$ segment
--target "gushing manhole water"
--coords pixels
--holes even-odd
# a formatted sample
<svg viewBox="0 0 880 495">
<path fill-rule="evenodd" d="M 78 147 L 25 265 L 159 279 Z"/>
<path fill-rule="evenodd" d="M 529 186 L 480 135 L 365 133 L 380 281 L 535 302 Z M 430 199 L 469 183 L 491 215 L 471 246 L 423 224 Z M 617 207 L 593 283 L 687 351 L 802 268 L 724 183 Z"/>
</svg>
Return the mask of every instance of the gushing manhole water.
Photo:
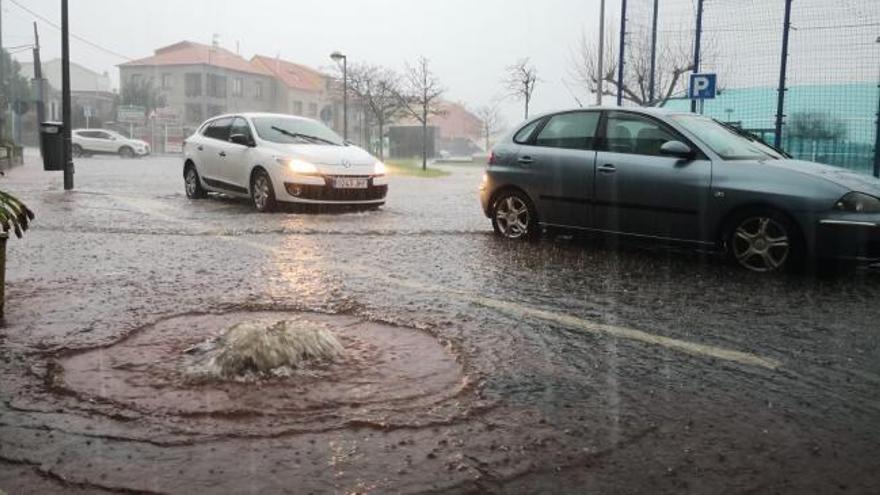
<svg viewBox="0 0 880 495">
<path fill-rule="evenodd" d="M 183 373 L 193 379 L 206 381 L 224 379 L 251 381 L 269 377 L 291 376 L 298 372 L 307 371 L 310 366 L 335 362 L 343 357 L 345 352 L 343 346 L 326 324 L 299 318 L 269 323 L 262 321 L 248 321 L 235 324 L 216 337 L 183 351 L 190 358 L 185 358 Z"/>
<path fill-rule="evenodd" d="M 110 347 L 89 350 L 59 359 L 62 372 L 55 382 L 85 400 L 122 407 L 178 423 L 197 422 L 214 433 L 227 427 L 237 433 L 244 422 L 252 425 L 251 434 L 261 434 L 260 425 L 276 430 L 280 426 L 302 430 L 331 428 L 349 423 L 368 422 L 389 427 L 448 421 L 465 414 L 469 380 L 453 352 L 434 337 L 422 331 L 365 321 L 349 316 L 263 312 L 177 316 L 143 328 Z"/>
</svg>

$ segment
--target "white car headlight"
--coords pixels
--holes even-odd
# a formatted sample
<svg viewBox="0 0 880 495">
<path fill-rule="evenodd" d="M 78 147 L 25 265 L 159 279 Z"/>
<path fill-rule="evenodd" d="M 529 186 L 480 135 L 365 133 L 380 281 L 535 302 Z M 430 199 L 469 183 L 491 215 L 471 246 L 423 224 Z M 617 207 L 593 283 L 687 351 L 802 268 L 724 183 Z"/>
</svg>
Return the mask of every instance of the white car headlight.
<svg viewBox="0 0 880 495">
<path fill-rule="evenodd" d="M 377 161 L 374 166 L 374 175 L 377 175 L 381 176 L 386 175 L 387 171 L 387 169 L 384 163 L 380 161 Z"/>
<path fill-rule="evenodd" d="M 288 158 L 276 158 L 277 162 L 285 166 L 294 173 L 305 175 L 317 175 L 319 172 L 316 166 L 313 164 L 304 160 Z"/>
</svg>

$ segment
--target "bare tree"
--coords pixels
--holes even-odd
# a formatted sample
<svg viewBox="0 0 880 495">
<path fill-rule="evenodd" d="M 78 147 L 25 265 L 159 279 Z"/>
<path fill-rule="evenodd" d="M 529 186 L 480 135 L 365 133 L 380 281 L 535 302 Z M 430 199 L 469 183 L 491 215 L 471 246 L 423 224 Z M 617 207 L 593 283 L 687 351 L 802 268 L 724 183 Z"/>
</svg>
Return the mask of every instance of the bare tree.
<svg viewBox="0 0 880 495">
<path fill-rule="evenodd" d="M 430 117 L 444 113 L 440 105 L 442 96 L 445 91 L 435 74 L 431 71 L 428 59 L 423 56 L 416 61 L 414 65 L 406 64 L 404 76 L 404 87 L 398 92 L 397 97 L 405 112 L 417 120 L 422 125 L 422 169 L 427 170 L 427 154 L 428 142 L 427 129 Z"/>
<path fill-rule="evenodd" d="M 692 39 L 688 39 L 687 31 L 683 30 L 678 34 L 670 32 L 657 47 L 654 92 L 653 100 L 651 96 L 650 74 L 651 60 L 651 44 L 650 37 L 632 37 L 627 40 L 624 64 L 623 99 L 641 106 L 663 106 L 670 98 L 686 94 L 686 79 L 682 76 L 693 70 Z M 598 62 L 597 43 L 588 40 L 584 34 L 573 52 L 569 76 L 575 84 L 594 95 L 598 90 L 598 83 L 600 76 L 603 82 L 602 92 L 603 96 L 616 96 L 618 92 L 618 73 L 619 61 L 617 53 L 617 36 L 612 29 L 606 36 L 603 69 L 603 74 L 599 75 L 597 71 Z M 707 54 L 707 48 L 704 44 L 703 53 Z"/>
<path fill-rule="evenodd" d="M 378 152 L 380 160 L 384 160 L 384 132 L 387 125 L 391 123 L 403 113 L 403 107 L 400 99 L 399 76 L 393 70 L 375 65 L 360 64 L 348 67 L 349 88 L 357 96 L 364 106 L 369 116 L 365 115 L 365 119 L 369 117 L 376 124 L 379 139 Z"/>
<path fill-rule="evenodd" d="M 506 68 L 506 75 L 503 81 L 510 95 L 519 100 L 524 102 L 525 112 L 525 119 L 529 118 L 529 109 L 535 87 L 538 81 L 537 70 L 530 62 L 529 58 L 523 58 L 516 63 Z"/>
<path fill-rule="evenodd" d="M 498 102 L 494 101 L 489 104 L 479 107 L 476 111 L 476 115 L 481 121 L 481 131 L 485 140 L 485 150 L 489 151 L 491 147 L 491 139 L 503 125 Z"/>
<path fill-rule="evenodd" d="M 786 133 L 789 138 L 799 138 L 807 140 L 837 140 L 847 136 L 846 124 L 842 121 L 829 114 L 817 112 L 799 112 L 793 114 L 788 124 Z"/>
</svg>

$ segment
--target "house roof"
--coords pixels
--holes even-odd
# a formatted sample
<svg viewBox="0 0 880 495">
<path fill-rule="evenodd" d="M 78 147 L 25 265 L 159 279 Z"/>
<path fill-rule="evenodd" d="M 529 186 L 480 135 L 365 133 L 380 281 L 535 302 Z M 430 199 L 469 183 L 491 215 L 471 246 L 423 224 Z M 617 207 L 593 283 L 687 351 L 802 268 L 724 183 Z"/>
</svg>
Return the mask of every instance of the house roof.
<svg viewBox="0 0 880 495">
<path fill-rule="evenodd" d="M 461 138 L 480 139 L 483 121 L 467 109 L 463 104 L 449 101 L 442 101 L 438 103 L 438 108 L 442 113 L 438 115 L 429 116 L 429 125 L 437 127 L 441 138 Z M 398 125 L 419 125 L 416 119 L 409 117 L 402 120 Z"/>
<path fill-rule="evenodd" d="M 282 82 L 287 88 L 297 89 L 308 91 L 319 92 L 325 90 L 325 75 L 311 68 L 302 65 L 279 59 L 260 55 L 256 55 L 251 60 L 251 64 L 261 70 L 269 72 Z"/>
<path fill-rule="evenodd" d="M 183 41 L 155 50 L 153 56 L 127 62 L 119 66 L 123 67 L 160 66 L 193 65 L 208 65 L 246 73 L 271 76 L 272 74 L 256 65 L 252 64 L 240 56 L 226 49 L 216 46 L 211 46 L 189 41 Z"/>
<path fill-rule="evenodd" d="M 108 93 L 112 91 L 112 86 L 110 78 L 106 72 L 102 74 L 87 68 L 77 63 L 70 62 L 71 90 L 74 92 L 101 92 Z M 62 63 L 61 59 L 54 59 L 42 62 L 42 69 L 43 77 L 47 79 L 52 88 L 59 89 L 62 87 Z M 21 64 L 21 72 L 24 74 L 33 74 L 33 63 L 27 62 Z"/>
</svg>

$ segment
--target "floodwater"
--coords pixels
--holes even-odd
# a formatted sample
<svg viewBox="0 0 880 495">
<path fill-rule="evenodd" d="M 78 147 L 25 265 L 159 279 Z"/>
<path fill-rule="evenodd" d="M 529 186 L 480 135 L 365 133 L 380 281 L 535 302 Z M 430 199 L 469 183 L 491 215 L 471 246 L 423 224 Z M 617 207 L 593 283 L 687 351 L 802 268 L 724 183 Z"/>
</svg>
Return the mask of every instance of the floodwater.
<svg viewBox="0 0 880 495">
<path fill-rule="evenodd" d="M 388 205 L 379 211 L 324 214 L 257 214 L 244 202 L 221 198 L 190 202 L 184 195 L 179 161 L 170 157 L 131 161 L 97 157 L 77 162 L 77 191 L 63 193 L 59 175 L 41 172 L 33 161 L 3 178 L 3 188 L 22 197 L 39 216 L 25 239 L 8 243 L 7 325 L 0 330 L 0 488 L 10 493 L 94 493 L 124 491 L 160 493 L 487 492 L 697 492 L 876 493 L 880 488 L 880 352 L 878 348 L 880 275 L 865 269 L 820 276 L 765 277 L 744 273 L 701 254 L 560 238 L 515 245 L 494 238 L 475 197 L 482 170 L 455 165 L 451 176 L 437 179 L 393 178 Z M 188 383 L 179 375 L 183 351 L 241 320 L 307 318 L 328 324 L 351 353 L 348 360 L 303 373 L 255 382 Z"/>
</svg>

